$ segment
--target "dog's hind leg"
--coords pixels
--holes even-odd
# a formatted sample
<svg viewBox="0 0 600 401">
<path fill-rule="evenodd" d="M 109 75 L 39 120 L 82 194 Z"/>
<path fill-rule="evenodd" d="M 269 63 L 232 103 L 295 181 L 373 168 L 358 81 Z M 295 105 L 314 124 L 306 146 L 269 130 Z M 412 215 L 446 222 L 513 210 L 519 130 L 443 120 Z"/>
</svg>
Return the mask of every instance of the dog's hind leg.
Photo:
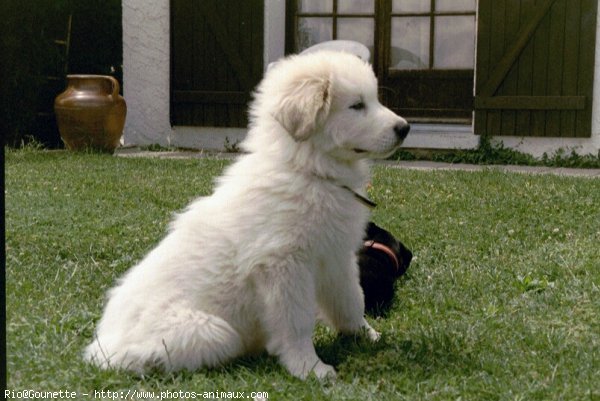
<svg viewBox="0 0 600 401">
<path fill-rule="evenodd" d="M 243 354 L 244 348 L 241 338 L 236 330 L 222 318 L 184 307 L 178 308 L 171 306 L 166 313 L 157 314 L 151 322 L 142 326 L 138 324 L 129 331 L 127 336 L 117 341 L 112 337 L 99 335 L 86 351 L 86 357 L 102 367 L 118 367 L 142 373 L 149 368 L 158 367 L 167 371 L 194 370 L 199 368 L 219 366 Z"/>
<path fill-rule="evenodd" d="M 185 310 L 180 312 L 174 318 L 161 339 L 162 350 L 162 364 L 168 370 L 179 370 L 183 368 L 194 370 L 201 367 L 213 367 L 221 365 L 241 355 L 244 351 L 242 339 L 236 330 L 222 318 L 199 311 Z"/>
</svg>

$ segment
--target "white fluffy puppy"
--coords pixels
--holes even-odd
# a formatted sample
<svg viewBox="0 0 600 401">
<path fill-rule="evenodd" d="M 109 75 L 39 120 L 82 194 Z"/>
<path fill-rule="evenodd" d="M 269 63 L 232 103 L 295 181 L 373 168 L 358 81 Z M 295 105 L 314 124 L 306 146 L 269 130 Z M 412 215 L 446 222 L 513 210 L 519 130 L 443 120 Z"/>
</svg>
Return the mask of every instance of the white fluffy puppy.
<svg viewBox="0 0 600 401">
<path fill-rule="evenodd" d="M 277 357 L 292 375 L 303 378 L 312 372 L 319 378 L 335 374 L 334 368 L 323 363 L 317 355 L 311 338 L 318 313 L 342 333 L 364 332 L 373 341 L 380 335 L 363 318 L 364 305 L 355 253 L 361 242 L 369 211 L 359 196 L 368 180 L 369 173 L 365 158 L 387 156 L 398 147 L 408 132 L 407 122 L 380 104 L 377 95 L 377 82 L 370 65 L 348 53 L 318 52 L 310 54 L 290 57 L 275 64 L 258 87 L 250 112 L 250 130 L 242 146 L 246 152 L 219 178 L 212 196 L 197 199 L 174 220 L 167 236 L 136 266 L 131 269 L 108 294 L 108 301 L 93 340 L 84 353 L 86 358 L 104 368 L 117 367 L 140 372 L 152 367 L 174 370 L 218 366 L 245 354 L 266 351 Z"/>
</svg>

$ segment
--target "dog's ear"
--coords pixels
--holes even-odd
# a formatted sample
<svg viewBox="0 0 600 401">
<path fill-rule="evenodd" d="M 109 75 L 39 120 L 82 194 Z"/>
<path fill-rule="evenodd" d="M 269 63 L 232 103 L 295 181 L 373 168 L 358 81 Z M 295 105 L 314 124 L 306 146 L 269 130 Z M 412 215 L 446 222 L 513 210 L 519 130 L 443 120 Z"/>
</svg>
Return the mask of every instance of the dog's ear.
<svg viewBox="0 0 600 401">
<path fill-rule="evenodd" d="M 277 121 L 285 128 L 296 141 L 303 141 L 309 138 L 311 134 L 318 125 L 325 120 L 329 112 L 331 101 L 331 80 L 329 77 L 323 78 L 310 77 L 292 83 L 286 90 L 282 91 L 279 107 L 274 116 Z"/>
</svg>

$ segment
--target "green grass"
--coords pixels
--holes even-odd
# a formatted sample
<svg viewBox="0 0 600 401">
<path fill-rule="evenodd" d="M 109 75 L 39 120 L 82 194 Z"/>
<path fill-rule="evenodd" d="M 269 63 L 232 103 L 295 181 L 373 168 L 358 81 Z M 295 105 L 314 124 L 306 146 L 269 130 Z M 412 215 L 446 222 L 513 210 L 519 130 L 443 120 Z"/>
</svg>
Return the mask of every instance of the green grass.
<svg viewBox="0 0 600 401">
<path fill-rule="evenodd" d="M 243 359 L 221 369 L 169 374 L 154 372 L 142 378 L 119 371 L 101 371 L 81 361 L 82 348 L 91 338 L 108 287 L 162 238 L 171 216 L 196 196 L 209 194 L 213 179 L 228 162 L 214 159 L 188 160 L 128 159 L 103 155 L 25 150 L 6 151 L 7 349 L 9 389 L 66 390 L 93 394 L 93 390 L 122 390 L 169 391 L 267 391 L 271 400 L 599 400 L 597 373 L 600 369 L 600 179 L 521 175 L 490 170 L 481 172 L 422 172 L 376 166 L 371 197 L 379 204 L 372 219 L 395 233 L 415 253 L 415 259 L 406 276 L 397 285 L 397 301 L 388 317 L 371 321 L 384 336 L 377 345 L 347 337 L 338 337 L 319 326 L 315 335 L 317 351 L 326 362 L 337 365 L 339 380 L 325 384 L 313 379 L 303 382 L 290 377 L 274 360 L 266 355 Z"/>
</svg>

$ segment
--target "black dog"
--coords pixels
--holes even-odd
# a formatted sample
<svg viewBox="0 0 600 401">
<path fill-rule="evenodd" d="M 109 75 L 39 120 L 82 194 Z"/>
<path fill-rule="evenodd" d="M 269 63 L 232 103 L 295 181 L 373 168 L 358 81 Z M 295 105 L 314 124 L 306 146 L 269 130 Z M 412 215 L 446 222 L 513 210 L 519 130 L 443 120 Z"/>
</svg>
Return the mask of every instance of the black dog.
<svg viewBox="0 0 600 401">
<path fill-rule="evenodd" d="M 368 314 L 375 316 L 380 316 L 388 310 L 392 303 L 394 292 L 394 282 L 407 271 L 412 258 L 412 253 L 390 233 L 371 222 L 367 226 L 364 246 L 358 251 L 358 260 L 360 271 L 360 283 L 364 293 L 365 309 Z"/>
</svg>

